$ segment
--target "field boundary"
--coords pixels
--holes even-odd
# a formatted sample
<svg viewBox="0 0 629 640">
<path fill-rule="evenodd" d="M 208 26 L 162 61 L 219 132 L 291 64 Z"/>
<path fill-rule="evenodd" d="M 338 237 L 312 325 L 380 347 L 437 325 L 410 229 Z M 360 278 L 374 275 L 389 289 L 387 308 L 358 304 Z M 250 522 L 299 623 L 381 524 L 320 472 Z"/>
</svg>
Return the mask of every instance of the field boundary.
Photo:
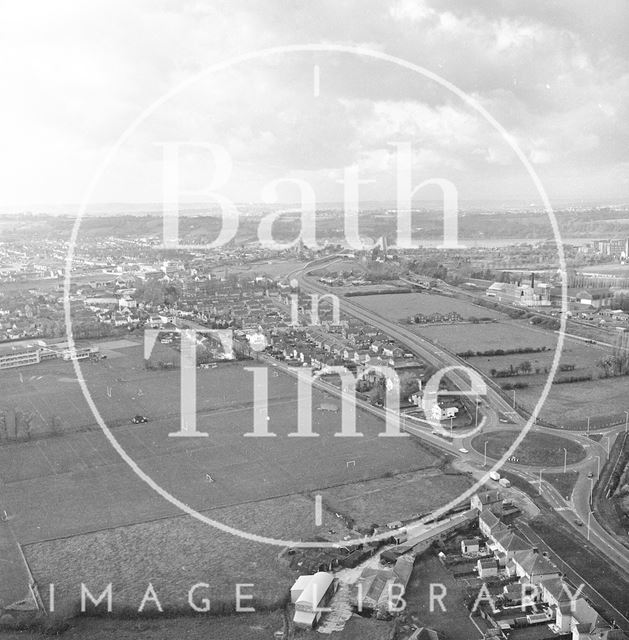
<svg viewBox="0 0 629 640">
<path fill-rule="evenodd" d="M 27 573 L 29 579 L 28 583 L 28 587 L 39 611 L 46 614 L 46 610 L 40 594 L 38 586 L 24 552 L 21 544 L 16 541 L 16 544 L 21 558 Z"/>
<path fill-rule="evenodd" d="M 292 492 L 266 496 L 261 498 L 229 503 L 210 508 L 200 509 L 200 513 L 209 514 L 218 510 L 227 509 L 248 505 L 252 505 L 294 496 L 309 498 L 310 494 L 320 491 L 325 491 L 339 487 L 343 487 L 359 483 L 389 478 L 383 475 L 359 480 L 352 478 L 351 481 L 332 484 L 320 487 L 303 492 Z M 130 527 L 172 519 L 191 517 L 187 514 L 177 510 L 172 514 L 167 514 L 135 521 L 88 530 L 39 540 L 28 541 L 23 543 L 24 547 L 70 539 L 85 535 L 93 535 L 126 527 Z M 406 471 L 402 473 L 415 473 L 435 469 L 441 475 L 465 475 L 464 473 L 458 472 L 446 474 L 440 466 L 427 466 Z"/>
</svg>

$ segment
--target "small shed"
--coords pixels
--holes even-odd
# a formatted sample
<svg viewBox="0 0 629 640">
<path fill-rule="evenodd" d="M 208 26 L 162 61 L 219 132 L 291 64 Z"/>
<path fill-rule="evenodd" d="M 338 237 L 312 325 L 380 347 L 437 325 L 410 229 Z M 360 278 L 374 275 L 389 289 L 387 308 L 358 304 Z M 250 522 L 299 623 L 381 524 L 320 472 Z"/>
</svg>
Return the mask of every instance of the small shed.
<svg viewBox="0 0 629 640">
<path fill-rule="evenodd" d="M 480 544 L 479 540 L 475 539 L 463 539 L 461 542 L 461 552 L 464 554 L 478 553 L 480 550 Z"/>
</svg>

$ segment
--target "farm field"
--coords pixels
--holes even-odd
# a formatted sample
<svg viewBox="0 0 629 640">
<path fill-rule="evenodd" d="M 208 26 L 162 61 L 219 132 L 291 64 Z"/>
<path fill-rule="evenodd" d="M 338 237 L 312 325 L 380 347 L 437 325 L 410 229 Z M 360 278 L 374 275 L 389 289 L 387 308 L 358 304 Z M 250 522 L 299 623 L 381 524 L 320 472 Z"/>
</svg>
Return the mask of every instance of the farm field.
<svg viewBox="0 0 629 640">
<path fill-rule="evenodd" d="M 608 264 L 599 264 L 580 269 L 580 271 L 587 273 L 598 273 L 612 275 L 622 277 L 629 277 L 629 264 L 610 263 Z"/>
<path fill-rule="evenodd" d="M 549 371 L 555 356 L 554 345 L 538 345 L 547 347 L 546 351 L 532 353 L 514 354 L 499 356 L 479 356 L 466 359 L 471 365 L 487 374 L 493 369 L 500 370 L 509 369 L 511 364 L 516 370 L 523 362 L 528 361 L 531 365 L 533 373 L 505 378 L 496 378 L 496 383 L 520 381 L 526 382 L 531 386 L 544 384 L 547 377 L 545 371 Z M 557 378 L 576 376 L 591 375 L 597 379 L 599 371 L 596 364 L 609 350 L 599 345 L 590 345 L 577 340 L 566 339 L 561 354 L 559 365 L 574 365 L 575 369 L 571 371 L 557 371 Z M 539 369 L 539 374 L 534 373 Z"/>
<path fill-rule="evenodd" d="M 484 356 L 471 357 L 466 360 L 472 366 L 489 375 L 492 369 L 500 370 L 507 369 L 512 365 L 515 369 L 524 361 L 530 362 L 533 373 L 508 377 L 494 378 L 496 385 L 524 382 L 529 387 L 516 390 L 517 403 L 531 412 L 538 401 L 554 358 L 558 334 L 531 326 L 527 321 L 507 320 L 486 325 L 467 325 L 413 326 L 418 334 L 458 354 L 468 350 L 481 351 L 496 349 L 537 348 L 546 346 L 547 350 L 542 352 L 488 357 Z M 576 365 L 573 371 L 557 371 L 557 379 L 592 375 L 593 380 L 589 381 L 553 385 L 540 414 L 541 419 L 559 427 L 584 429 L 587 415 L 603 426 L 611 422 L 621 420 L 627 407 L 626 394 L 626 380 L 622 378 L 599 379 L 599 370 L 596 363 L 611 352 L 611 348 L 598 344 L 587 344 L 580 340 L 566 337 L 559 365 Z"/>
<path fill-rule="evenodd" d="M 58 604 L 68 607 L 77 602 L 82 581 L 96 595 L 111 581 L 112 585 L 114 615 L 136 610 L 150 581 L 153 585 L 165 612 L 191 612 L 187 599 L 190 586 L 205 581 L 211 587 L 199 590 L 199 597 L 210 597 L 213 612 L 218 614 L 234 611 L 236 583 L 247 583 L 255 585 L 246 591 L 255 597 L 249 604 L 258 609 L 280 605 L 295 576 L 289 568 L 277 560 L 281 547 L 258 543 L 221 531 L 184 515 L 62 539 L 25 545 L 24 550 L 33 573 L 40 585 L 55 583 Z M 267 532 L 278 538 L 295 540 L 311 538 L 318 532 L 332 527 L 341 534 L 348 533 L 334 514 L 324 513 L 322 527 L 315 527 L 314 501 L 300 495 L 287 498 L 263 501 L 207 512 L 208 516 L 239 528 L 256 530 L 256 523 L 264 522 Z"/>
<path fill-rule="evenodd" d="M 188 640 L 208 640 L 208 627 L 212 637 L 222 640 L 269 640 L 273 638 L 273 633 L 282 628 L 283 618 L 281 610 L 272 612 L 250 613 L 237 616 L 216 616 L 210 622 L 202 615 L 195 617 L 158 617 L 140 621 L 132 619 L 109 619 L 105 616 L 77 618 L 71 620 L 69 628 L 59 636 L 65 640 L 112 640 L 172 640 L 176 638 L 184 638 Z M 5 631 L 2 636 L 3 640 L 43 640 L 52 637 L 35 631 Z"/>
<path fill-rule="evenodd" d="M 567 465 L 582 461 L 587 454 L 581 445 L 569 439 L 536 431 L 530 431 L 525 437 L 513 454 L 518 458 L 517 464 L 528 466 L 534 466 L 561 467 L 564 462 L 564 448 L 567 449 Z M 493 431 L 475 436 L 472 441 L 472 445 L 476 451 L 484 452 L 484 446 L 487 441 L 487 456 L 495 460 L 500 458 L 509 448 L 517 437 L 517 431 Z"/>
<path fill-rule="evenodd" d="M 420 335 L 442 346 L 455 353 L 465 352 L 469 350 L 482 351 L 497 349 L 510 349 L 530 347 L 535 348 L 544 346 L 554 349 L 557 343 L 557 334 L 544 330 L 534 328 L 525 320 L 516 320 L 504 319 L 499 322 L 486 324 L 420 325 L 408 325 Z"/>
<path fill-rule="evenodd" d="M 573 429 L 585 429 L 587 425 L 587 418 L 590 417 L 592 428 L 603 427 L 613 422 L 618 423 L 624 422 L 625 418 L 624 410 L 629 409 L 629 403 L 627 399 L 627 377 L 617 377 L 606 379 L 599 379 L 591 381 L 557 385 L 553 385 L 541 411 L 542 418 L 562 428 Z M 531 387 L 517 391 L 517 402 L 528 410 L 532 409 L 539 400 L 539 388 Z"/>
<path fill-rule="evenodd" d="M 437 470 L 426 470 L 360 482 L 322 492 L 324 504 L 332 511 L 341 513 L 352 518 L 358 526 L 367 527 L 373 523 L 381 525 L 398 520 L 404 521 L 437 508 L 464 491 L 472 485 L 470 478 L 462 474 L 449 474 L 445 475 Z"/>
<path fill-rule="evenodd" d="M 396 320 L 401 320 L 418 313 L 424 314 L 457 312 L 465 319 L 470 317 L 499 319 L 507 317 L 495 311 L 454 298 L 436 294 L 420 293 L 413 293 L 397 294 L 393 293 L 371 296 L 362 296 L 352 299 L 358 304 L 370 310 Z M 422 325 L 411 325 L 416 327 Z"/>
</svg>

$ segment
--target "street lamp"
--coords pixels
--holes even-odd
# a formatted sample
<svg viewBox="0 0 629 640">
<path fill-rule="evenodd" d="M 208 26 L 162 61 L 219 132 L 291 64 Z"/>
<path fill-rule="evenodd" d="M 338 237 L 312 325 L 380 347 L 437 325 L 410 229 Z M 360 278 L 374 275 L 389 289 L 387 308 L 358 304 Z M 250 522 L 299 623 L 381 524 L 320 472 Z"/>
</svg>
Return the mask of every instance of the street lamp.
<svg viewBox="0 0 629 640">
<path fill-rule="evenodd" d="M 539 476 L 539 494 L 542 495 L 542 470 L 540 467 Z"/>
<path fill-rule="evenodd" d="M 592 478 L 590 478 L 591 485 L 590 496 L 590 506 L 594 505 L 593 504 L 593 493 L 594 479 Z"/>
<path fill-rule="evenodd" d="M 515 409 L 516 405 L 516 392 L 514 388 L 513 393 L 513 409 Z"/>
<path fill-rule="evenodd" d="M 567 469 L 567 448 L 564 448 L 564 474 L 566 473 Z"/>
<path fill-rule="evenodd" d="M 587 539 L 589 542 L 590 538 L 590 533 L 591 519 L 592 511 L 589 511 L 588 513 L 587 526 Z"/>
<path fill-rule="evenodd" d="M 453 416 L 450 416 L 450 432 L 452 438 L 453 436 Z"/>
<path fill-rule="evenodd" d="M 487 439 L 484 443 L 484 462 L 483 466 L 486 467 L 487 463 L 487 446 L 488 442 Z"/>
<path fill-rule="evenodd" d="M 624 411 L 625 415 L 626 415 L 625 428 L 625 433 L 627 433 L 629 426 L 629 411 Z"/>
<path fill-rule="evenodd" d="M 597 480 L 600 476 L 600 455 L 596 455 L 595 457 L 597 458 Z"/>
<path fill-rule="evenodd" d="M 478 416 L 479 404 L 478 397 L 476 401 L 475 414 L 475 427 L 478 427 Z"/>
<path fill-rule="evenodd" d="M 588 415 L 587 420 L 587 435 L 589 435 L 590 427 L 590 418 Z"/>
</svg>

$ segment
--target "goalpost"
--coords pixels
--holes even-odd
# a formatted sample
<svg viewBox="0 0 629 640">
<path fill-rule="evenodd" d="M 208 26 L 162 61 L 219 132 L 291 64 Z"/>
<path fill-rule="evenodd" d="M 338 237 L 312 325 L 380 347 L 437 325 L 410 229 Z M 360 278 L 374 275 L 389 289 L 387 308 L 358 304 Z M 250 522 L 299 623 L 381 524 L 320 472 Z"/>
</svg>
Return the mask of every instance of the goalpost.
<svg viewBox="0 0 629 640">
<path fill-rule="evenodd" d="M 346 468 L 349 472 L 350 469 L 355 469 L 355 460 L 348 460 L 350 461 L 346 461 Z"/>
</svg>

